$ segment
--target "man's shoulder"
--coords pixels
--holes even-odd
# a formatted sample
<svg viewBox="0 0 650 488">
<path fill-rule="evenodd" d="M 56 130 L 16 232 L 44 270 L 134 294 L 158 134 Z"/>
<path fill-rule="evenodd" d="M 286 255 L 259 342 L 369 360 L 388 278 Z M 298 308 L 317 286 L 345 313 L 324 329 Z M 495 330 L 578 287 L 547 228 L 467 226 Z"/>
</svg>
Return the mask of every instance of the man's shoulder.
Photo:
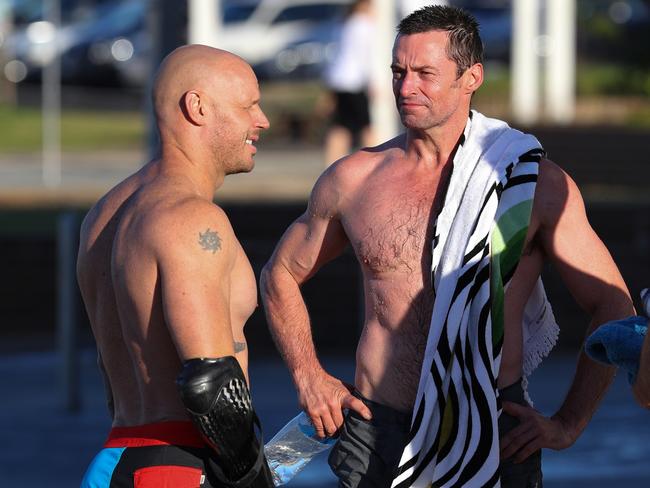
<svg viewBox="0 0 650 488">
<path fill-rule="evenodd" d="M 535 194 L 535 204 L 534 208 L 537 214 L 544 220 L 556 221 L 569 207 L 575 205 L 584 206 L 582 196 L 578 187 L 574 181 L 559 165 L 548 159 L 544 158 L 539 161 L 539 168 L 538 179 Z"/>
<path fill-rule="evenodd" d="M 376 146 L 363 148 L 348 155 L 338 160 L 326 169 L 319 177 L 312 191 L 310 199 L 311 210 L 326 215 L 336 214 L 344 211 L 350 201 L 357 195 L 366 193 L 369 189 L 370 182 L 375 181 L 372 177 L 388 160 L 395 157 L 395 152 L 403 152 L 399 142 L 400 136 Z"/>
<path fill-rule="evenodd" d="M 362 148 L 338 160 L 329 167 L 321 176 L 322 178 L 329 179 L 342 183 L 355 182 L 359 179 L 364 179 L 397 151 L 403 152 L 402 136 L 398 136 L 381 144 Z"/>
<path fill-rule="evenodd" d="M 153 250 L 156 254 L 191 248 L 202 239 L 214 239 L 218 238 L 221 243 L 230 242 L 234 233 L 227 215 L 219 206 L 208 200 L 195 196 L 176 196 L 170 198 L 162 199 L 145 209 L 138 219 L 138 233 L 142 242 Z"/>
<path fill-rule="evenodd" d="M 207 224 L 222 228 L 231 229 L 230 222 L 224 210 L 212 201 L 195 195 L 175 195 L 154 203 L 147 211 L 146 224 L 153 229 L 162 230 L 168 230 L 174 228 L 190 228 Z"/>
<path fill-rule="evenodd" d="M 119 222 L 121 215 L 125 214 L 125 210 L 129 205 L 129 201 L 138 188 L 134 181 L 135 177 L 133 175 L 117 184 L 101 197 L 90 207 L 83 220 L 81 226 L 81 235 L 82 243 L 92 235 L 96 237 L 105 227 Z"/>
<path fill-rule="evenodd" d="M 569 185 L 574 184 L 570 176 L 557 164 L 551 160 L 543 157 L 539 162 L 537 189 L 542 197 L 553 199 L 560 195 L 568 190 Z"/>
</svg>

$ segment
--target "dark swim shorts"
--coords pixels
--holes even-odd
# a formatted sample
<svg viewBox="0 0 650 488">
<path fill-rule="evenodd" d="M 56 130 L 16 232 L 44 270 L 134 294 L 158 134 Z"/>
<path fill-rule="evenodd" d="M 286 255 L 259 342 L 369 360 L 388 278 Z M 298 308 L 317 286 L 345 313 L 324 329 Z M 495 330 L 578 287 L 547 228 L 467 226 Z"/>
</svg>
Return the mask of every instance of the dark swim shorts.
<svg viewBox="0 0 650 488">
<path fill-rule="evenodd" d="M 361 488 L 390 487 L 410 429 L 411 412 L 401 412 L 367 399 L 355 393 L 372 412 L 372 420 L 368 421 L 352 410 L 348 410 L 340 435 L 329 456 L 328 462 L 333 472 L 339 479 L 339 487 L 350 488 L 357 487 Z"/>
<path fill-rule="evenodd" d="M 185 488 L 215 488 L 219 486 L 206 472 L 210 451 L 191 422 L 178 421 L 157 423 L 131 427 L 117 427 L 112 429 L 103 449 L 98 453 L 90 464 L 81 483 L 81 488 L 160 488 L 164 487 Z"/>
<path fill-rule="evenodd" d="M 393 480 L 410 429 L 411 413 L 401 412 L 356 395 L 368 406 L 374 417 L 369 422 L 350 409 L 345 419 L 338 442 L 334 446 L 328 459 L 330 467 L 339 480 L 338 488 L 389 488 Z M 500 467 L 502 488 L 542 488 L 541 451 L 537 451 L 522 463 L 516 464 L 510 459 L 502 461 Z M 499 391 L 501 401 L 509 401 L 527 406 L 521 381 Z M 502 436 L 519 424 L 519 420 L 502 412 L 499 421 L 499 435 Z"/>
</svg>

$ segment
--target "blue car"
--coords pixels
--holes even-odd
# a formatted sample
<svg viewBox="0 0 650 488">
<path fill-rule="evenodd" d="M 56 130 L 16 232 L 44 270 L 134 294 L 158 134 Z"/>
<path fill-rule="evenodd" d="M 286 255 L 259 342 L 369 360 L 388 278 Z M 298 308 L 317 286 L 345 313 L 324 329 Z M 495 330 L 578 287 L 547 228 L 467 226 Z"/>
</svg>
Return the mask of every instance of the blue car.
<svg viewBox="0 0 650 488">
<path fill-rule="evenodd" d="M 29 81 L 40 79 L 41 69 L 57 53 L 61 59 L 61 74 L 63 83 L 86 84 L 114 84 L 117 80 L 117 72 L 112 64 L 114 60 L 128 60 L 134 53 L 133 38 L 138 32 L 145 32 L 146 0 L 104 0 L 97 3 L 94 8 L 80 11 L 72 9 L 64 9 L 64 5 L 73 5 L 73 0 L 62 0 L 62 23 L 58 29 L 41 17 L 42 9 L 29 10 L 25 4 L 24 19 L 31 19 L 16 31 L 4 42 L 5 58 L 15 66 L 19 65 L 23 71 L 22 79 L 11 80 L 17 82 L 23 79 Z"/>
</svg>

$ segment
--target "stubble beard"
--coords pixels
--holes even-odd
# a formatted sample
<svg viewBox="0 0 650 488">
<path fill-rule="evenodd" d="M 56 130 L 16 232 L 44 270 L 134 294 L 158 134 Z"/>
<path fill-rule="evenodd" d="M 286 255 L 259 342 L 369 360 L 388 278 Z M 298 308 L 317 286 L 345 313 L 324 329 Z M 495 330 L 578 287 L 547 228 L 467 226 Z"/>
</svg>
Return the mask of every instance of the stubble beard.
<svg viewBox="0 0 650 488">
<path fill-rule="evenodd" d="M 255 163 L 252 155 L 248 154 L 248 146 L 244 143 L 232 141 L 228 141 L 227 134 L 216 134 L 213 141 L 214 155 L 214 160 L 223 170 L 225 175 L 228 175 L 251 172 L 253 170 Z"/>
<path fill-rule="evenodd" d="M 425 117 L 403 116 L 400 117 L 402 123 L 407 129 L 412 130 L 427 130 L 444 124 L 445 119 L 440 120 L 435 118 L 432 114 Z"/>
<path fill-rule="evenodd" d="M 248 173 L 252 171 L 254 167 L 254 160 L 250 161 L 246 161 L 242 158 L 238 158 L 231 154 L 229 158 L 223 161 L 223 165 L 226 175 L 238 174 L 243 173 Z"/>
<path fill-rule="evenodd" d="M 443 126 L 447 123 L 452 116 L 453 112 L 445 114 L 436 113 L 430 109 L 425 115 L 417 116 L 412 114 L 404 115 L 400 112 L 400 120 L 405 127 L 410 130 L 419 130 L 423 131 Z"/>
</svg>

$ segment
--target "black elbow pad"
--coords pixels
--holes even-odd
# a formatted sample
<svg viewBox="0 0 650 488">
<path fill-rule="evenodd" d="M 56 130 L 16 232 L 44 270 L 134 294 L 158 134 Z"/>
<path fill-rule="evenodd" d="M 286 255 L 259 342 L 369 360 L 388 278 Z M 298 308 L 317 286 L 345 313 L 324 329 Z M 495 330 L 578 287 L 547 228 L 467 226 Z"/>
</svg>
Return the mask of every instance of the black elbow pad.
<svg viewBox="0 0 650 488">
<path fill-rule="evenodd" d="M 254 411 L 245 377 L 237 360 L 232 356 L 213 359 L 203 358 L 192 359 L 185 362 L 182 370 L 176 381 L 182 401 L 192 420 L 214 452 L 213 473 L 222 484 L 238 488 L 259 487 L 274 487 L 270 472 L 264 456 L 262 440 L 257 438 L 255 431 L 255 425 L 259 426 L 259 421 Z"/>
</svg>

